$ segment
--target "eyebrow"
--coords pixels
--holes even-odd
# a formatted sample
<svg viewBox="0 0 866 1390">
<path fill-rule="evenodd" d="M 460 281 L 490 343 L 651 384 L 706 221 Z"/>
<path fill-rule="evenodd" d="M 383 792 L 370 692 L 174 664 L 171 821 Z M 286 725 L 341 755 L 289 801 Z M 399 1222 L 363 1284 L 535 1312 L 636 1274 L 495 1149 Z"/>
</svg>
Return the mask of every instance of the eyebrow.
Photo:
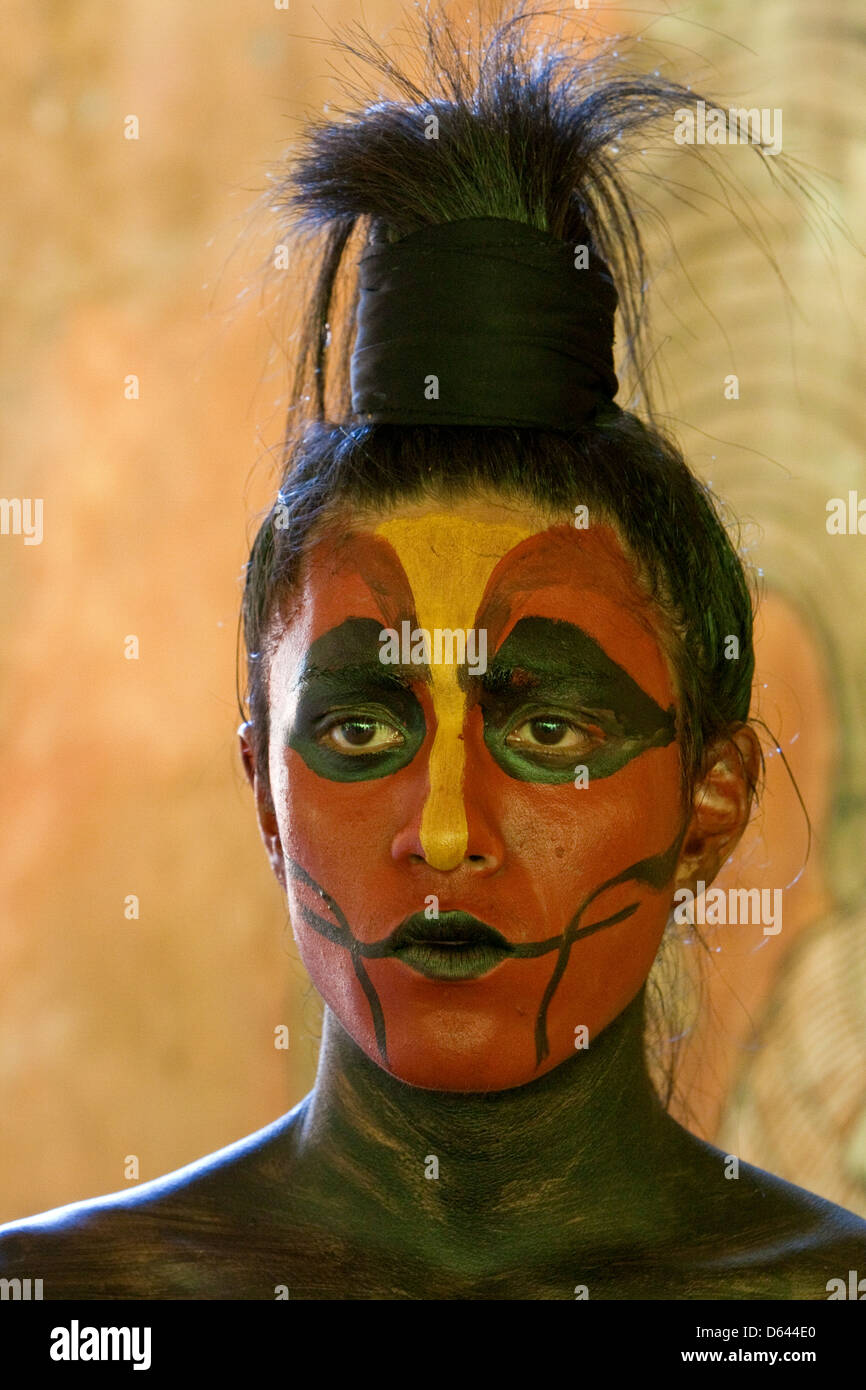
<svg viewBox="0 0 866 1390">
<path fill-rule="evenodd" d="M 430 669 L 422 665 L 407 666 L 382 663 L 378 659 L 360 662 L 350 661 L 328 665 L 320 665 L 314 662 L 305 664 L 298 678 L 298 687 L 305 688 L 315 683 L 338 687 L 351 683 L 369 683 L 406 689 L 420 679 L 426 679 L 425 673 Z"/>
<path fill-rule="evenodd" d="M 576 683 L 588 679 L 597 679 L 601 673 L 597 665 L 586 663 L 582 665 L 547 663 L 538 667 L 529 662 L 516 661 L 500 662 L 495 656 L 486 673 L 478 678 L 492 693 L 507 692 L 514 686 L 530 688 L 543 684 L 547 688 L 573 689 Z M 624 673 L 627 680 L 633 679 Z"/>
<path fill-rule="evenodd" d="M 586 692 L 592 702 L 587 708 L 609 709 L 625 704 L 639 724 L 669 719 L 673 710 L 664 711 L 632 675 L 609 656 L 599 642 L 574 622 L 531 615 L 521 617 L 493 656 L 484 674 L 470 677 L 461 667 L 461 679 L 493 696 L 504 698 L 541 687 L 552 693 L 574 694 L 582 682 L 591 682 L 595 689 Z M 380 662 L 378 655 L 359 658 L 359 648 L 378 646 L 380 624 L 374 619 L 350 617 L 312 642 L 297 680 L 298 689 L 305 690 L 316 685 L 339 690 L 349 685 L 408 690 L 414 685 L 431 682 L 431 668 L 423 663 L 397 664 Z M 338 659 L 341 648 L 349 648 L 345 660 Z"/>
<path fill-rule="evenodd" d="M 379 658 L 381 621 L 365 617 L 349 616 L 312 640 L 303 657 L 295 684 L 302 692 L 313 686 L 338 688 L 353 684 L 377 685 L 381 688 L 407 689 L 413 679 L 418 680 L 418 668 L 414 668 L 411 675 L 405 666 L 381 662 Z"/>
<path fill-rule="evenodd" d="M 665 711 L 632 675 L 616 662 L 597 641 L 576 624 L 563 620 L 526 615 L 519 620 L 499 648 L 482 680 L 483 687 L 492 695 L 506 698 L 519 696 L 523 690 L 544 689 L 553 693 L 585 695 L 592 702 L 588 707 L 613 709 L 638 727 L 648 728 L 668 724 L 673 718 L 673 706 Z"/>
</svg>

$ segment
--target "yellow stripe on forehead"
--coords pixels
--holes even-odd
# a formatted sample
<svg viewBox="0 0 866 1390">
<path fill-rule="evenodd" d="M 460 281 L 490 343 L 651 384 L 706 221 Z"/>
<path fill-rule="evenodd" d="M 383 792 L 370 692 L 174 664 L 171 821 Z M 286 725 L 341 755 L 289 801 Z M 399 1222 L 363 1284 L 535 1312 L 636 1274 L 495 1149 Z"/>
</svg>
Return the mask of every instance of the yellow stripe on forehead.
<svg viewBox="0 0 866 1390">
<path fill-rule="evenodd" d="M 452 514 L 430 514 L 415 518 L 386 520 L 375 531 L 395 549 L 413 593 L 418 626 L 434 636 L 435 629 L 471 629 L 492 571 L 504 555 L 537 529 L 512 523 L 491 523 Z M 429 791 L 423 808 L 420 835 L 425 858 L 434 868 L 449 869 L 460 865 L 467 851 L 468 829 L 463 796 L 465 749 L 462 736 L 466 712 L 466 695 L 458 683 L 458 665 L 431 660 L 431 685 L 436 728 L 429 764 Z"/>
</svg>

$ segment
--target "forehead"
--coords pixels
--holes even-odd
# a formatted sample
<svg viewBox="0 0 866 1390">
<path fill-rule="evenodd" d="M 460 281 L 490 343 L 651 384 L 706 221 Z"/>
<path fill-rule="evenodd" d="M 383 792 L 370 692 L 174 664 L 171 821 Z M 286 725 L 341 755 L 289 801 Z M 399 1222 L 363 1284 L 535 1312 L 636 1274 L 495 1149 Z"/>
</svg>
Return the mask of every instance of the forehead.
<svg viewBox="0 0 866 1390">
<path fill-rule="evenodd" d="M 583 528 L 528 507 L 471 501 L 463 504 L 413 505 L 362 517 L 338 530 L 323 532 L 304 560 L 298 586 L 280 613 L 270 668 L 272 678 L 290 679 L 312 643 L 350 617 L 371 618 L 392 629 L 405 620 L 424 628 L 485 628 L 489 653 L 495 652 L 521 618 L 532 616 L 570 622 L 590 636 L 654 698 L 667 707 L 673 698 L 673 679 L 663 648 L 661 622 L 613 528 L 603 523 Z"/>
</svg>

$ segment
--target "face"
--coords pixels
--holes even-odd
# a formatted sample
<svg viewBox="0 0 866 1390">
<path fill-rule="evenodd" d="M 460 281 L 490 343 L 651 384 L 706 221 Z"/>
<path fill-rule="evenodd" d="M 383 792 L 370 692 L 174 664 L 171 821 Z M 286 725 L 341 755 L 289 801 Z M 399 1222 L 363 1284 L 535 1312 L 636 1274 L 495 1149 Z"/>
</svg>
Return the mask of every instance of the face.
<svg viewBox="0 0 866 1390">
<path fill-rule="evenodd" d="M 278 874 L 286 887 L 291 921 L 306 970 L 346 1030 L 374 1061 L 411 1085 L 453 1091 L 507 1089 L 535 1079 L 592 1041 L 633 999 L 647 976 L 665 926 L 687 830 L 676 729 L 676 691 L 656 620 L 613 530 L 600 525 L 581 530 L 533 511 L 492 502 L 411 506 L 353 523 L 352 531 L 322 538 L 306 560 L 301 584 L 279 620 L 269 674 L 270 727 L 269 768 Z"/>
</svg>

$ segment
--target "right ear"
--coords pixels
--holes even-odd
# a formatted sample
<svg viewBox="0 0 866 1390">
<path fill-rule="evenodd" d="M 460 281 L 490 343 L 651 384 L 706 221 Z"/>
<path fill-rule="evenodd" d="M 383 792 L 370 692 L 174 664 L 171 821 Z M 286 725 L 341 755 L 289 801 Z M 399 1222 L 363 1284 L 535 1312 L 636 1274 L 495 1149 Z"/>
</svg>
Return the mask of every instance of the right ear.
<svg viewBox="0 0 866 1390">
<path fill-rule="evenodd" d="M 285 865 L 279 833 L 279 829 L 267 778 L 259 776 L 252 740 L 253 722 L 247 721 L 238 728 L 239 747 L 241 758 L 247 778 L 254 792 L 256 811 L 261 837 L 274 875 L 285 891 L 286 887 Z"/>
</svg>

